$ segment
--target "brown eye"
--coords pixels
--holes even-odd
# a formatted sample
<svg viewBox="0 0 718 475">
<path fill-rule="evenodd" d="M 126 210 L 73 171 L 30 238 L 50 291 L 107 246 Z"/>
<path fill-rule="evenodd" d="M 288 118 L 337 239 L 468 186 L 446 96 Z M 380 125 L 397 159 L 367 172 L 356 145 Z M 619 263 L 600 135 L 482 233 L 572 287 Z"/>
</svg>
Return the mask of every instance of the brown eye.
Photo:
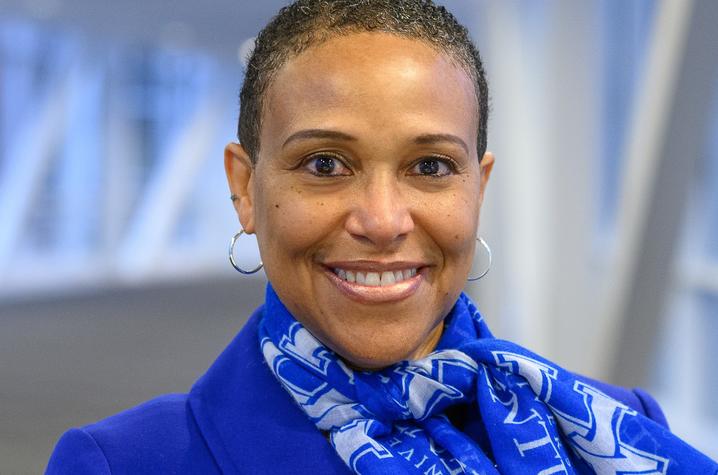
<svg viewBox="0 0 718 475">
<path fill-rule="evenodd" d="M 429 157 L 421 160 L 415 164 L 412 170 L 413 174 L 424 176 L 440 177 L 452 174 L 454 170 L 453 166 L 446 160 L 438 157 Z"/>
<path fill-rule="evenodd" d="M 439 164 L 437 160 L 425 160 L 419 163 L 419 170 L 420 174 L 427 175 L 436 175 L 439 171 Z"/>
<path fill-rule="evenodd" d="M 324 174 L 332 174 L 335 168 L 335 160 L 331 157 L 326 156 L 322 156 L 317 158 L 314 165 L 317 173 Z"/>
<path fill-rule="evenodd" d="M 309 172 L 317 176 L 343 176 L 351 174 L 350 171 L 339 158 L 331 154 L 325 154 L 316 154 L 307 159 L 303 167 L 309 171 Z"/>
</svg>

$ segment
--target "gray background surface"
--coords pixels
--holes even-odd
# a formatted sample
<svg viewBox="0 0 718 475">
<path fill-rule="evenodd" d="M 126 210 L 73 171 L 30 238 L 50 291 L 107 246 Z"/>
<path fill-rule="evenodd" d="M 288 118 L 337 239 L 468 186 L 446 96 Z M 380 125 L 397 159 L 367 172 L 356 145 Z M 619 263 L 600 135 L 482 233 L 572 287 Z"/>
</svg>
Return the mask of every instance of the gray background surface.
<svg viewBox="0 0 718 475">
<path fill-rule="evenodd" d="M 238 277 L 234 279 L 209 281 L 181 285 L 115 289 L 94 294 L 39 301 L 6 303 L 0 306 L 0 451 L 0 474 L 42 473 L 56 441 L 65 430 L 103 418 L 155 396 L 171 392 L 186 392 L 237 333 L 255 307 L 263 300 L 264 282 L 260 279 Z"/>
</svg>

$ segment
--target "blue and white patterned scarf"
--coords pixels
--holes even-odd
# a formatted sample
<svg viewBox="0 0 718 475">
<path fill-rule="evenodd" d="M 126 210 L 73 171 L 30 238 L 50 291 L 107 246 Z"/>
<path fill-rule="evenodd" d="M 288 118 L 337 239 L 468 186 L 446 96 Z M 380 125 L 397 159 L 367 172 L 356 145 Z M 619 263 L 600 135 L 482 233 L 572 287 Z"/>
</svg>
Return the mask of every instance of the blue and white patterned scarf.
<svg viewBox="0 0 718 475">
<path fill-rule="evenodd" d="M 263 319 L 260 325 L 260 342 L 264 358 L 279 381 L 321 431 L 326 431 L 334 448 L 350 469 L 359 474 L 551 474 L 555 473 L 642 474 L 718 474 L 718 465 L 655 422 L 583 382 L 569 372 L 515 344 L 494 338 L 469 298 L 462 294 L 445 322 L 445 329 L 437 350 L 421 360 L 401 362 L 377 372 L 354 371 L 293 318 L 268 285 Z M 446 415 L 459 407 L 464 409 L 460 430 Z"/>
</svg>

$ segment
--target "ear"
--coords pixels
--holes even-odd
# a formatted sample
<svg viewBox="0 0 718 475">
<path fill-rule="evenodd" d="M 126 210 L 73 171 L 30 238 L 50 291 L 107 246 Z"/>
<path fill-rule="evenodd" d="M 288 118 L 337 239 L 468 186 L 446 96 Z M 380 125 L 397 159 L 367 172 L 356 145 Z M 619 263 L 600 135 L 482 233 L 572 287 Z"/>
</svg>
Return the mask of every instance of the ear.
<svg viewBox="0 0 718 475">
<path fill-rule="evenodd" d="M 492 152 L 486 151 L 480 163 L 480 172 L 481 176 L 480 181 L 480 189 L 479 202 L 482 203 L 484 195 L 493 167 L 495 160 L 495 158 Z"/>
<path fill-rule="evenodd" d="M 253 202 L 254 204 L 254 175 L 255 171 L 254 166 L 249 156 L 243 147 L 237 143 L 230 143 L 225 147 L 224 156 L 224 162 L 226 174 L 231 194 L 237 198 L 232 201 L 243 229 L 247 233 L 252 235 L 255 231 L 255 224 Z"/>
</svg>

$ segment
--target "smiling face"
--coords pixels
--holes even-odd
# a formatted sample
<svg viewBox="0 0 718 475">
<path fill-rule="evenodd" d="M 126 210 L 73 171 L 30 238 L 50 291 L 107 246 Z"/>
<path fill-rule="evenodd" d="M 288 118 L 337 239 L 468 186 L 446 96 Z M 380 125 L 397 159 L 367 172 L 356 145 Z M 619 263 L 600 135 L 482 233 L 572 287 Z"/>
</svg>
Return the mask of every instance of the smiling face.
<svg viewBox="0 0 718 475">
<path fill-rule="evenodd" d="M 260 139 L 261 149 L 254 166 L 240 145 L 230 143 L 225 152 L 225 163 L 232 193 L 240 197 L 235 203 L 243 229 L 257 236 L 265 271 L 275 291 L 292 314 L 325 344 L 358 368 L 379 368 L 403 359 L 416 359 L 432 352 L 441 335 L 443 320 L 460 294 L 471 266 L 483 194 L 494 160 L 488 153 L 480 164 L 477 155 L 477 101 L 472 80 L 459 65 L 422 42 L 383 33 L 357 33 L 328 40 L 303 52 L 280 69 L 267 93 Z"/>
</svg>

